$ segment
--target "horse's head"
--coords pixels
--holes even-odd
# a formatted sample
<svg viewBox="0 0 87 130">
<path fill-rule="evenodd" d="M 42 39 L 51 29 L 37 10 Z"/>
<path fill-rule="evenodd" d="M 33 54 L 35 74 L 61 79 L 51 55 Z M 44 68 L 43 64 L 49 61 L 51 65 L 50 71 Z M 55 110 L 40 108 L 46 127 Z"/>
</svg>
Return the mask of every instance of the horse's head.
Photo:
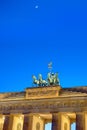
<svg viewBox="0 0 87 130">
<path fill-rule="evenodd" d="M 42 80 L 42 75 L 40 73 L 38 77 L 39 77 L 39 80 Z"/>
<path fill-rule="evenodd" d="M 58 76 L 58 73 L 55 73 L 55 77 L 57 80 Z"/>
<path fill-rule="evenodd" d="M 48 79 L 50 79 L 51 75 L 52 74 L 48 73 L 47 78 Z"/>
<path fill-rule="evenodd" d="M 36 80 L 36 76 L 34 75 L 32 75 L 33 80 Z"/>
</svg>

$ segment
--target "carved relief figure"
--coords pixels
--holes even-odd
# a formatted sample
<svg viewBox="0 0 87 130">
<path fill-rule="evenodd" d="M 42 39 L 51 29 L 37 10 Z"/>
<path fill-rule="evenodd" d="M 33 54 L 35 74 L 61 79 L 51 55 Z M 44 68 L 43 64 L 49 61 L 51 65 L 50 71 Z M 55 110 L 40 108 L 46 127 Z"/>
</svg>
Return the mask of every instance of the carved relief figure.
<svg viewBox="0 0 87 130">
<path fill-rule="evenodd" d="M 67 127 L 67 123 L 65 123 L 64 126 L 64 130 L 65 130 L 69 129 Z"/>
<path fill-rule="evenodd" d="M 21 123 L 18 123 L 17 126 L 17 130 L 22 130 Z"/>
<path fill-rule="evenodd" d="M 38 121 L 36 124 L 36 130 L 40 130 L 40 123 Z"/>
</svg>

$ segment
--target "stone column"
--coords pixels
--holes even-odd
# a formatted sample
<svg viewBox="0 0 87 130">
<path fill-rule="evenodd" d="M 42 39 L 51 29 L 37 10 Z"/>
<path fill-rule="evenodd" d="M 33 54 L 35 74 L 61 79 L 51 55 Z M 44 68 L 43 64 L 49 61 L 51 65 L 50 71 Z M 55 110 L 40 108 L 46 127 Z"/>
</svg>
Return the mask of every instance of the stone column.
<svg viewBox="0 0 87 130">
<path fill-rule="evenodd" d="M 28 114 L 30 115 L 25 115 L 24 120 L 23 130 L 44 130 L 44 120 L 41 118 L 43 117 L 41 117 L 37 114 Z"/>
<path fill-rule="evenodd" d="M 9 116 L 5 116 L 3 128 L 3 130 L 8 130 L 9 124 Z"/>
<path fill-rule="evenodd" d="M 52 116 L 52 130 L 70 130 L 70 119 L 67 113 L 53 113 Z"/>
<path fill-rule="evenodd" d="M 32 130 L 33 122 L 33 115 L 31 114 L 27 115 L 25 115 L 24 118 L 23 130 Z"/>
<path fill-rule="evenodd" d="M 23 117 L 25 117 L 21 114 L 11 114 L 10 117 L 9 121 L 9 125 L 8 130 L 22 130 L 23 128 Z M 7 130 L 6 128 L 5 130 Z"/>
<path fill-rule="evenodd" d="M 24 116 L 23 129 L 24 130 L 28 130 L 28 123 L 29 117 L 28 116 Z"/>
<path fill-rule="evenodd" d="M 84 112 L 85 116 L 85 130 L 87 130 L 87 112 Z"/>
<path fill-rule="evenodd" d="M 52 129 L 50 130 L 61 130 L 61 113 L 53 113 L 52 116 Z"/>
<path fill-rule="evenodd" d="M 43 129 L 44 130 L 45 130 L 45 122 L 44 120 Z"/>
<path fill-rule="evenodd" d="M 4 123 L 5 117 L 4 115 L 0 115 L 0 130 L 3 130 Z"/>
<path fill-rule="evenodd" d="M 84 113 L 76 113 L 76 130 L 86 130 L 85 127 L 85 117 Z"/>
</svg>

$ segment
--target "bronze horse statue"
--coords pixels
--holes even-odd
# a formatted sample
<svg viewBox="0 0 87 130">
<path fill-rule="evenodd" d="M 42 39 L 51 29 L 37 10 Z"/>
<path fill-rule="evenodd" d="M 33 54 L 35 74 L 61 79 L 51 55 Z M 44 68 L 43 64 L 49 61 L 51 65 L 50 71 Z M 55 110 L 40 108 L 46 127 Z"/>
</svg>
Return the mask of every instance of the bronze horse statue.
<svg viewBox="0 0 87 130">
<path fill-rule="evenodd" d="M 47 80 L 43 80 L 42 75 L 40 73 L 38 76 L 38 80 L 35 75 L 32 76 L 33 80 L 33 84 L 36 84 L 38 86 L 49 86 L 60 85 L 58 75 L 58 73 L 53 74 L 55 73 L 48 73 L 47 78 Z"/>
<path fill-rule="evenodd" d="M 48 84 L 51 85 L 60 85 L 58 75 L 58 73 L 53 74 L 55 73 L 48 73 L 47 80 L 48 80 Z"/>
<path fill-rule="evenodd" d="M 39 74 L 38 79 L 37 81 L 36 75 L 35 77 L 33 74 L 32 79 L 33 77 L 33 83 L 39 86 L 47 86 L 47 81 L 45 79 L 44 81 L 41 74 Z"/>
</svg>

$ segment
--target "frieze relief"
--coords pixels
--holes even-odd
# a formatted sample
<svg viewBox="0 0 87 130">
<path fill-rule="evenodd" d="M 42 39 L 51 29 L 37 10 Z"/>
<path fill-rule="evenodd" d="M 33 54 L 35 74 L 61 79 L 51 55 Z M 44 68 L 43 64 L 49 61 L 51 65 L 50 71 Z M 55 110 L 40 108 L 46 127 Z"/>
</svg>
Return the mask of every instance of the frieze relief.
<svg viewBox="0 0 87 130">
<path fill-rule="evenodd" d="M 56 90 L 52 91 L 54 90 L 50 90 L 48 91 L 43 91 L 39 92 L 41 91 L 37 92 L 28 92 L 28 95 L 31 96 L 37 96 L 35 95 L 39 96 L 43 96 L 46 95 L 44 96 L 51 94 L 49 95 L 54 95 L 57 91 Z"/>
<path fill-rule="evenodd" d="M 26 90 L 26 99 L 36 99 L 49 98 L 58 97 L 59 95 L 59 94 L 61 87 L 59 86 L 56 86 L 52 87 L 43 87 L 41 88 L 42 87 L 38 88 L 29 89 L 31 88 L 27 89 Z"/>
<path fill-rule="evenodd" d="M 49 101 L 50 102 L 44 102 L 40 103 L 42 102 L 38 103 L 40 102 L 34 103 L 33 102 L 31 103 L 27 102 L 21 103 L 22 102 L 18 103 L 9 103 L 9 106 L 7 102 L 6 104 L 1 104 L 0 107 L 0 113 L 7 113 L 16 112 L 14 111 L 20 112 L 20 111 L 24 113 L 29 112 L 40 112 L 40 111 L 42 112 L 46 111 L 50 112 L 55 111 L 61 111 L 61 109 L 65 111 L 67 110 L 65 109 L 70 109 L 71 111 L 72 107 L 74 109 L 82 108 L 81 109 L 83 108 L 87 108 L 87 100 L 83 101 L 84 100 L 79 101 L 64 101 L 60 102 L 62 101 L 58 102 L 60 101 L 53 102 Z"/>
</svg>

